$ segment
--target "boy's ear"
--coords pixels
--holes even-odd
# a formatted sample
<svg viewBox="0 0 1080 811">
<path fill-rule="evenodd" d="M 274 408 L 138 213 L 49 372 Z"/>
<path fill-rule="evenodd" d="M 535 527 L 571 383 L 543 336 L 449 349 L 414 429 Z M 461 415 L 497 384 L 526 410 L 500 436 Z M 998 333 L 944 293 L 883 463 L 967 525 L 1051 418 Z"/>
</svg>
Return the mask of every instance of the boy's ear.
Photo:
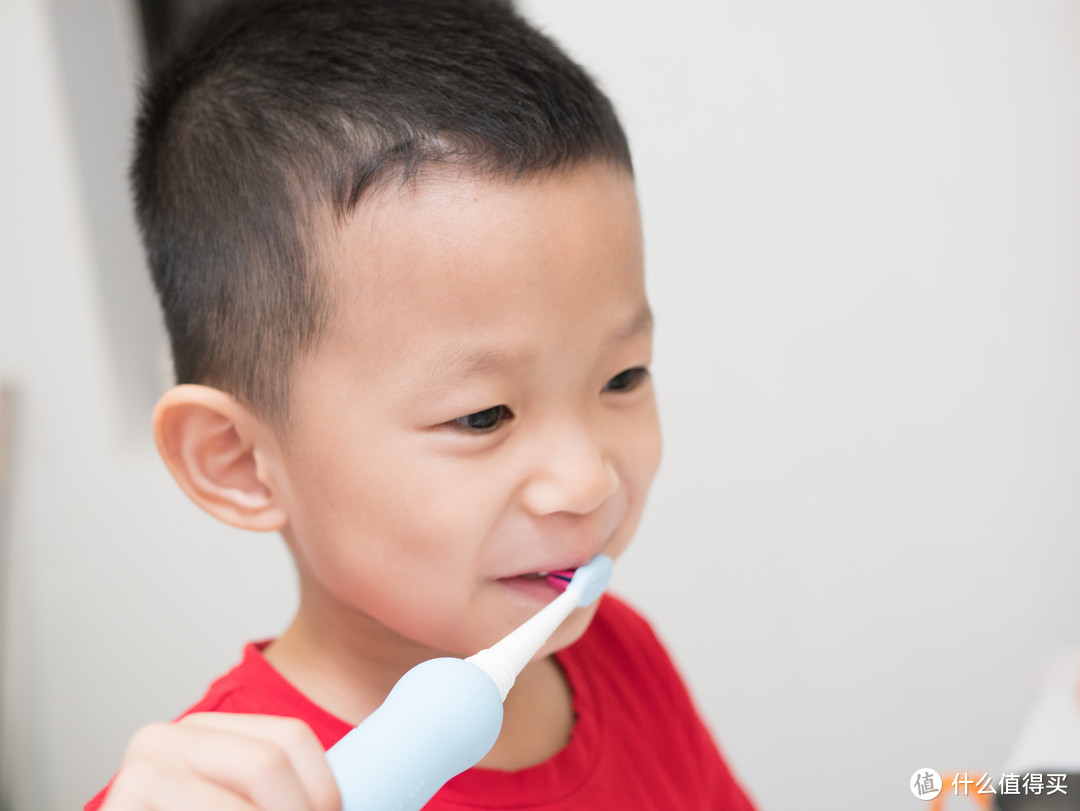
<svg viewBox="0 0 1080 811">
<path fill-rule="evenodd" d="M 172 388 L 161 397 L 153 413 L 153 435 L 160 454 L 176 482 L 196 504 L 214 517 L 236 527 L 258 531 L 278 530 L 288 522 L 288 516 L 282 506 L 272 473 L 279 455 L 273 432 L 245 406 L 229 394 L 208 386 L 185 384 Z"/>
</svg>

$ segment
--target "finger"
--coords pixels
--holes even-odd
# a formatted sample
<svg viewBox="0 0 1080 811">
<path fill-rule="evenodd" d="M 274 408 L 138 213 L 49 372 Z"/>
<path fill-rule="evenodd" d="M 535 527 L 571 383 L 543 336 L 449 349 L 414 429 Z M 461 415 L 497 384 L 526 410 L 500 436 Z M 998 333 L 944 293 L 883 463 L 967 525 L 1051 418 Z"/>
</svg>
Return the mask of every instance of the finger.
<svg viewBox="0 0 1080 811">
<path fill-rule="evenodd" d="M 225 788 L 191 773 L 150 761 L 137 760 L 122 768 L 113 781 L 101 811 L 190 811 L 196 809 L 219 811 L 259 811 L 255 805 Z"/>
<path fill-rule="evenodd" d="M 323 746 L 309 726 L 299 719 L 287 717 L 217 713 L 198 713 L 186 717 L 182 722 L 209 730 L 228 731 L 250 735 L 275 742 L 288 757 L 305 798 L 314 811 L 340 811 L 341 801 L 337 786 L 326 758 Z"/>
<path fill-rule="evenodd" d="M 248 724 L 246 729 L 216 728 L 212 726 L 181 722 L 173 724 L 156 724 L 145 727 L 134 735 L 124 765 L 147 764 L 181 774 L 185 772 L 203 781 L 209 781 L 248 801 L 262 811 L 308 811 L 312 808 L 288 755 L 276 741 L 259 735 L 259 725 Z M 250 731 L 253 725 L 256 729 L 255 735 Z"/>
</svg>

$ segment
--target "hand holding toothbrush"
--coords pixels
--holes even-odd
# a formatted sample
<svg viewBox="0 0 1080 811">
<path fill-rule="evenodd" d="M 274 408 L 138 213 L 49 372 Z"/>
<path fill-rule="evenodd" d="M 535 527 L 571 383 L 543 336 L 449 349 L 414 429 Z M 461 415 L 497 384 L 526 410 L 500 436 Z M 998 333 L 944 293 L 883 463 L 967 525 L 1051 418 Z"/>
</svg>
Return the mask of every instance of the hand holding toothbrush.
<svg viewBox="0 0 1080 811">
<path fill-rule="evenodd" d="M 196 808 L 211 808 L 232 811 L 341 811 L 340 797 L 322 746 L 310 728 L 300 720 L 275 716 L 219 713 L 196 713 L 170 724 L 153 724 L 141 729 L 130 741 L 121 769 L 114 779 L 101 811 L 185 811 Z"/>
</svg>

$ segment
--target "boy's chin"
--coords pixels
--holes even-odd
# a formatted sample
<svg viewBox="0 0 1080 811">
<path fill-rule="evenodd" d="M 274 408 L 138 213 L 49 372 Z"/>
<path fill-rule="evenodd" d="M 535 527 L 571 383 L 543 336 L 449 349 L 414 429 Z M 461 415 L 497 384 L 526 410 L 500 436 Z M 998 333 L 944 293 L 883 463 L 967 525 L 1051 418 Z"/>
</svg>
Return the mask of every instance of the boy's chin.
<svg viewBox="0 0 1080 811">
<path fill-rule="evenodd" d="M 576 610 L 552 635 L 539 652 L 538 657 L 544 657 L 558 652 L 576 643 L 586 632 L 594 617 L 599 601 L 590 605 Z"/>
</svg>

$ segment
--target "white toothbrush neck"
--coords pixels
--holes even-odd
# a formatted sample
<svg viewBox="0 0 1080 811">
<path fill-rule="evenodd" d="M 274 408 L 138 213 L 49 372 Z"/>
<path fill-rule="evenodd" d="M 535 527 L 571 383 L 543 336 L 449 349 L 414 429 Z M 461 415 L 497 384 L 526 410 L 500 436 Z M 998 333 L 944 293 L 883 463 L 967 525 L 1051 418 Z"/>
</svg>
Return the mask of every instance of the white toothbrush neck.
<svg viewBox="0 0 1080 811">
<path fill-rule="evenodd" d="M 575 590 L 566 590 L 535 615 L 491 647 L 467 658 L 486 672 L 497 685 L 504 700 L 518 675 L 578 604 L 579 596 Z"/>
</svg>

